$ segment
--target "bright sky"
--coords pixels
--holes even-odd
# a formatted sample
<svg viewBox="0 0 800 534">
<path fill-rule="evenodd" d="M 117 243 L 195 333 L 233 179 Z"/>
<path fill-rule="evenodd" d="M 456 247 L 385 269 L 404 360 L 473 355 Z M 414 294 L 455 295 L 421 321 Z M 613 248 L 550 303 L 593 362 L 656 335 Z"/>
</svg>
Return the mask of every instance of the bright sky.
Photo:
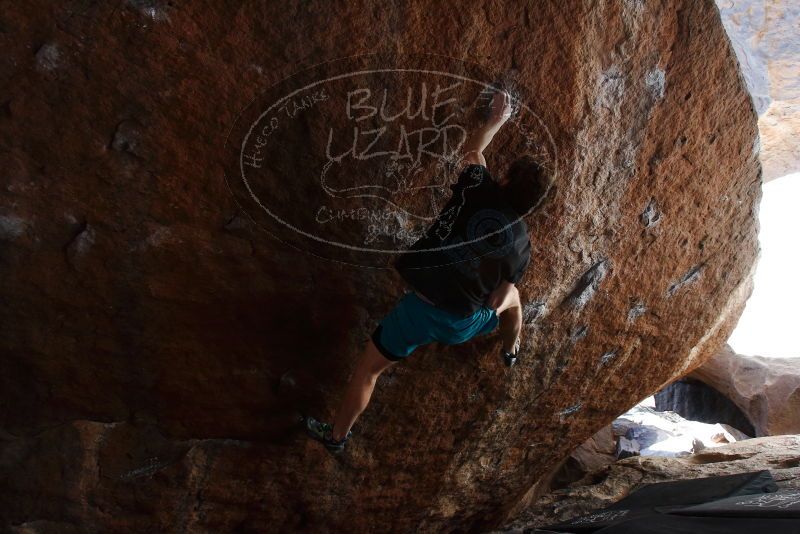
<svg viewBox="0 0 800 534">
<path fill-rule="evenodd" d="M 770 181 L 763 185 L 763 195 L 759 212 L 760 226 L 759 236 L 761 253 L 754 281 L 754 290 L 736 327 L 728 342 L 737 353 L 770 357 L 800 357 L 800 172 Z"/>
</svg>

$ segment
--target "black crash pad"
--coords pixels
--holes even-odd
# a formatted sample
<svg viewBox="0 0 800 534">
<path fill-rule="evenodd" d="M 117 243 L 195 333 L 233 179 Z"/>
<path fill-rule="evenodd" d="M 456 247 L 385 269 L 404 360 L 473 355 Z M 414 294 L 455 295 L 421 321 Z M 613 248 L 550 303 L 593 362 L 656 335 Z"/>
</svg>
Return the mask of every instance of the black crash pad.
<svg viewBox="0 0 800 534">
<path fill-rule="evenodd" d="M 636 534 L 731 533 L 736 534 L 773 532 L 800 534 L 800 517 L 797 513 L 798 503 L 791 499 L 800 492 L 795 490 L 780 491 L 768 470 L 651 484 L 643 486 L 618 502 L 598 511 L 564 522 L 541 528 L 563 533 Z"/>
</svg>

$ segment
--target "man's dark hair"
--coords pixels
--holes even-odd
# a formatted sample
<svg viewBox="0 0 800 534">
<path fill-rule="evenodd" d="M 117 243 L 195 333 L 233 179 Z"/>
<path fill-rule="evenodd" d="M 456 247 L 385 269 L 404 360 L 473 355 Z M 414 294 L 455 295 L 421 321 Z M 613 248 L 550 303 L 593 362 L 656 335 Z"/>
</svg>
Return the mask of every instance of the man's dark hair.
<svg viewBox="0 0 800 534">
<path fill-rule="evenodd" d="M 512 163 L 507 172 L 507 181 L 503 190 L 505 198 L 515 211 L 521 215 L 527 214 L 540 206 L 552 185 L 552 177 L 547 169 L 531 156 L 523 156 Z"/>
</svg>

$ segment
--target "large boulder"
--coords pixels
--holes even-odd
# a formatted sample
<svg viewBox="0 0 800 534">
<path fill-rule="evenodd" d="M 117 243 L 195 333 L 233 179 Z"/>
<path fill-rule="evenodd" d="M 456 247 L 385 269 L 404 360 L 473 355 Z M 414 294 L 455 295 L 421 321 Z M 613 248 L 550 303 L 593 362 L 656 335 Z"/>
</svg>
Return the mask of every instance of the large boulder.
<svg viewBox="0 0 800 534">
<path fill-rule="evenodd" d="M 725 345 L 718 353 L 692 372 L 690 376 L 714 388 L 732 401 L 744 412 L 755 428 L 756 435 L 763 436 L 800 433 L 800 358 L 777 358 L 737 354 L 729 345 Z"/>
<path fill-rule="evenodd" d="M 755 216 L 760 196 L 756 115 L 713 0 L 656 3 L 625 0 L 449 3 L 180 3 L 132 0 L 125 2 L 10 3 L 0 15 L 2 101 L 0 105 L 1 169 L 0 248 L 0 425 L 4 430 L 0 455 L 0 517 L 8 524 L 63 524 L 96 531 L 466 530 L 499 525 L 534 498 L 541 478 L 619 413 L 706 361 L 728 337 L 746 299 L 757 249 Z M 458 347 L 426 347 L 384 374 L 344 456 L 334 457 L 296 430 L 297 411 L 330 416 L 367 335 L 401 292 L 400 280 L 362 237 L 373 235 L 367 198 L 335 197 L 336 209 L 320 220 L 320 199 L 356 186 L 318 179 L 329 130 L 353 132 L 347 93 L 365 87 L 337 74 L 335 58 L 387 66 L 368 81 L 400 100 L 407 82 L 477 70 L 482 84 L 506 77 L 524 106 L 487 153 L 490 169 L 499 175 L 518 154 L 535 151 L 556 174 L 556 189 L 540 212 L 528 218 L 535 257 L 520 287 L 525 302 L 524 357 L 519 367 L 504 369 L 495 336 Z M 247 153 L 253 168 L 267 154 L 258 195 L 293 225 L 276 228 L 244 191 L 229 156 L 249 141 L 237 137 L 263 108 L 260 94 L 321 82 L 333 82 L 280 110 L 292 128 L 270 138 L 269 122 L 250 139 L 266 152 Z M 446 109 L 463 121 L 482 90 L 473 80 L 460 86 Z M 335 179 L 383 177 L 392 159 L 378 156 L 358 159 L 358 172 L 337 174 Z M 445 185 L 437 184 L 430 199 L 397 197 L 400 208 L 434 206 Z M 309 229 L 325 231 L 325 239 L 311 239 Z"/>
</svg>

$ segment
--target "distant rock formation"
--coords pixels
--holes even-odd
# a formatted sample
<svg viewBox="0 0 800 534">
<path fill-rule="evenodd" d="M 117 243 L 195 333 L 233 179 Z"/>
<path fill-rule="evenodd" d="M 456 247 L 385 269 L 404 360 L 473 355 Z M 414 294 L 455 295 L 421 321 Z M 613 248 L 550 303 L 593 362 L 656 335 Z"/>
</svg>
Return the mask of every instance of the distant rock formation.
<svg viewBox="0 0 800 534">
<path fill-rule="evenodd" d="M 745 413 L 732 401 L 712 387 L 704 382 L 696 379 L 685 378 L 672 383 L 655 394 L 655 408 L 660 411 L 674 411 L 686 419 L 708 423 L 724 423 L 740 430 L 750 436 L 757 436 L 755 429 Z"/>
<path fill-rule="evenodd" d="M 351 532 L 473 531 L 500 525 L 535 498 L 539 480 L 617 415 L 711 357 L 729 336 L 747 296 L 758 247 L 756 216 L 761 187 L 755 111 L 713 1 L 574 0 L 442 2 L 173 2 L 158 0 L 55 2 L 6 2 L 0 16 L 0 170 L 0 356 L 0 522 L 16 525 L 43 519 L 100 532 L 346 531 Z M 555 189 L 540 212 L 528 217 L 534 259 L 519 287 L 526 307 L 521 363 L 505 369 L 496 335 L 462 346 L 425 348 L 383 375 L 344 455 L 335 458 L 300 432 L 295 421 L 300 410 L 327 419 L 336 407 L 363 342 L 404 289 L 388 265 L 392 255 L 371 246 L 407 242 L 411 217 L 388 209 L 385 198 L 358 191 L 398 192 L 397 206 L 435 206 L 446 184 L 412 197 L 415 177 L 365 186 L 337 180 L 386 178 L 399 162 L 383 151 L 351 154 L 360 172 L 332 174 L 335 154 L 347 154 L 353 143 L 352 93 L 370 87 L 401 107 L 409 87 L 386 80 L 414 81 L 412 95 L 421 95 L 426 76 L 451 76 L 455 102 L 399 122 L 391 113 L 373 114 L 364 129 L 421 132 L 409 151 L 426 155 L 420 123 L 464 119 L 490 84 L 506 77 L 522 107 L 486 154 L 490 171 L 499 177 L 520 154 L 536 153 L 556 175 Z M 242 168 L 262 170 L 262 182 L 244 182 Z M 423 159 L 422 173 L 451 161 Z M 380 67 L 335 73 L 340 64 Z M 367 269 L 349 257 L 358 253 L 374 261 Z M 478 82 L 462 79 L 470 69 L 484 72 Z M 296 98 L 297 91 L 324 83 L 323 88 Z M 258 108 L 279 87 L 282 98 Z"/>
<path fill-rule="evenodd" d="M 800 358 L 777 358 L 737 354 L 729 345 L 725 345 L 715 356 L 693 371 L 690 376 L 711 386 L 735 403 L 752 422 L 757 436 L 764 436 L 786 434 L 800 434 Z"/>
</svg>

